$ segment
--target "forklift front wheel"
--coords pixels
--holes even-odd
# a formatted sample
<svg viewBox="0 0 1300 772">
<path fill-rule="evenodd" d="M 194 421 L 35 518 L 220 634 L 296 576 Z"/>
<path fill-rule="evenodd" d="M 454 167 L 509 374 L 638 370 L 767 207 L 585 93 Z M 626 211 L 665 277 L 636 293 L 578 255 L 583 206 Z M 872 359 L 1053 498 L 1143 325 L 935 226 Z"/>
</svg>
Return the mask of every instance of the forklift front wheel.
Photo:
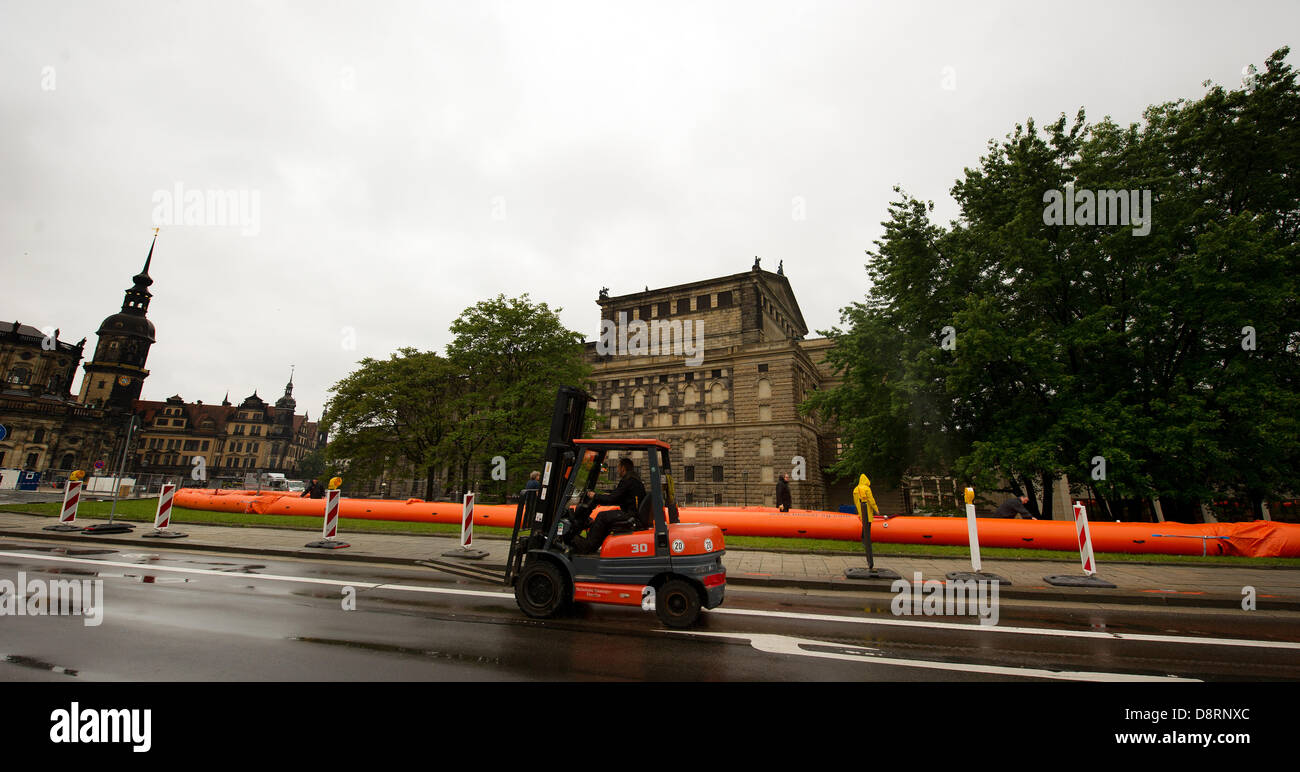
<svg viewBox="0 0 1300 772">
<path fill-rule="evenodd" d="M 524 567 L 515 585 L 515 596 L 519 607 L 527 616 L 535 618 L 548 618 L 553 616 L 565 607 L 567 599 L 567 581 L 559 568 L 551 560 L 537 559 Z"/>
<path fill-rule="evenodd" d="M 671 579 L 663 584 L 656 593 L 656 611 L 661 621 L 667 626 L 677 628 L 689 627 L 698 619 L 702 604 L 699 592 L 693 584 L 681 579 Z"/>
</svg>

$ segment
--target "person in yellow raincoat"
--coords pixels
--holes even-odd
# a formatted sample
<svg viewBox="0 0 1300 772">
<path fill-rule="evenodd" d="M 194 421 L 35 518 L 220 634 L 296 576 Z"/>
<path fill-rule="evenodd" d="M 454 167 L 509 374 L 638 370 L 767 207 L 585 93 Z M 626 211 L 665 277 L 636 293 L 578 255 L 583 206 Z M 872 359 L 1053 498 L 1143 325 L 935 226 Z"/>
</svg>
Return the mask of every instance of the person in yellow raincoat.
<svg viewBox="0 0 1300 772">
<path fill-rule="evenodd" d="M 862 527 L 861 538 L 867 556 L 868 568 L 874 570 L 874 563 L 871 536 L 871 525 L 875 516 L 881 514 L 870 488 L 870 481 L 866 475 L 862 473 L 858 486 L 853 489 L 853 498 Z"/>
</svg>

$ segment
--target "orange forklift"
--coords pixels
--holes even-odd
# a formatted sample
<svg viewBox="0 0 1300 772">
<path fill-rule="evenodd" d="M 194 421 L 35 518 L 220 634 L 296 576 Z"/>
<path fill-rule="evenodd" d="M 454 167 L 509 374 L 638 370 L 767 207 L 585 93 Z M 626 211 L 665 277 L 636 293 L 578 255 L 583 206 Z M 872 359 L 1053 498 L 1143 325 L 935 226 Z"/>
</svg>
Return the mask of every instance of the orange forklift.
<svg viewBox="0 0 1300 772">
<path fill-rule="evenodd" d="M 720 606 L 725 594 L 724 544 L 722 530 L 714 524 L 680 523 L 669 459 L 669 445 L 657 439 L 580 439 L 590 395 L 578 388 L 566 386 L 559 389 L 543 464 L 540 490 L 527 491 L 519 503 L 504 576 L 480 569 L 438 561 L 421 561 L 426 565 L 467 577 L 499 581 L 513 587 L 518 607 L 531 618 L 550 618 L 565 611 L 574 602 L 599 603 L 653 608 L 664 625 L 680 629 L 696 623 L 702 609 Z M 614 525 L 595 554 L 576 554 L 571 545 L 577 530 L 598 512 L 588 496 L 600 481 L 604 462 L 640 452 L 645 457 L 646 493 L 635 514 Z"/>
</svg>

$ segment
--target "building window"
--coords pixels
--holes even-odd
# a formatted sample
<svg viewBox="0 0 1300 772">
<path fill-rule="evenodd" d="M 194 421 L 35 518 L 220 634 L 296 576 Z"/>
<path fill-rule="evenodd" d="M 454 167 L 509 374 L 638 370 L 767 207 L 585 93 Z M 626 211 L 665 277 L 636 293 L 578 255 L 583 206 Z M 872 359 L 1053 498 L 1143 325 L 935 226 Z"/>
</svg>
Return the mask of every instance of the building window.
<svg viewBox="0 0 1300 772">
<path fill-rule="evenodd" d="M 651 319 L 651 305 L 646 305 L 639 308 L 639 312 L 640 316 L 639 318 L 647 321 Z"/>
<path fill-rule="evenodd" d="M 35 468 L 39 459 L 39 453 L 30 453 L 27 457 L 26 464 L 26 468 L 30 470 Z"/>
<path fill-rule="evenodd" d="M 693 405 L 697 404 L 699 397 L 697 389 L 694 385 L 687 385 L 683 392 L 683 400 L 685 405 Z M 688 373 L 688 378 L 691 376 Z"/>
<path fill-rule="evenodd" d="M 34 431 L 33 436 L 33 441 L 39 443 L 44 441 L 45 437 L 45 431 L 43 428 L 39 428 Z"/>
<path fill-rule="evenodd" d="M 774 472 L 773 467 L 766 466 L 761 468 L 761 482 L 766 483 L 770 483 L 774 482 Z"/>
<path fill-rule="evenodd" d="M 610 410 L 618 410 L 621 406 L 621 396 L 616 393 L 611 395 L 610 400 Z"/>
<path fill-rule="evenodd" d="M 712 457 L 717 458 L 721 458 L 725 456 L 725 446 L 724 441 L 720 439 L 717 439 L 712 442 Z"/>
<path fill-rule="evenodd" d="M 764 373 L 768 372 L 769 364 L 758 364 L 758 373 Z"/>
<path fill-rule="evenodd" d="M 732 295 L 731 291 L 722 291 L 718 293 L 717 304 L 719 308 L 731 307 L 732 303 Z"/>
<path fill-rule="evenodd" d="M 633 408 L 641 408 L 645 407 L 645 393 L 639 389 L 633 393 Z"/>
<path fill-rule="evenodd" d="M 722 494 L 716 492 L 713 497 L 713 502 L 715 506 L 722 506 Z"/>
<path fill-rule="evenodd" d="M 772 457 L 774 453 L 773 439 L 769 437 L 763 437 L 760 439 L 759 454 L 762 457 Z"/>
<path fill-rule="evenodd" d="M 644 418 L 642 414 L 638 414 L 634 416 L 634 421 L 633 428 L 642 428 L 644 425 Z"/>
<path fill-rule="evenodd" d="M 668 389 L 664 388 L 659 390 L 657 397 L 659 407 L 668 407 L 670 403 L 669 393 Z"/>
<path fill-rule="evenodd" d="M 690 312 L 690 302 L 689 298 L 677 299 L 677 314 L 686 314 Z"/>
<path fill-rule="evenodd" d="M 694 465 L 686 465 L 684 468 L 684 482 L 694 482 L 695 478 L 695 469 Z"/>
<path fill-rule="evenodd" d="M 771 383 L 769 379 L 763 378 L 757 382 L 757 397 L 760 399 L 770 399 L 772 394 Z"/>
<path fill-rule="evenodd" d="M 694 440 L 687 440 L 683 446 L 683 458 L 694 458 L 696 455 L 696 446 Z"/>
<path fill-rule="evenodd" d="M 199 442 L 196 440 L 185 440 L 183 450 L 188 451 L 195 451 L 199 449 Z"/>
<path fill-rule="evenodd" d="M 724 467 L 721 465 L 712 465 L 712 482 L 723 482 Z"/>
<path fill-rule="evenodd" d="M 619 429 L 619 416 L 612 416 L 610 419 L 610 429 Z"/>
<path fill-rule="evenodd" d="M 758 407 L 758 421 L 768 421 L 772 420 L 771 406 L 763 405 Z"/>
<path fill-rule="evenodd" d="M 665 318 L 671 315 L 671 303 L 668 301 L 658 303 L 658 314 L 659 318 Z"/>
<path fill-rule="evenodd" d="M 711 300 L 711 295 L 707 294 L 697 296 L 696 309 L 698 311 L 708 310 L 712 307 Z"/>
</svg>

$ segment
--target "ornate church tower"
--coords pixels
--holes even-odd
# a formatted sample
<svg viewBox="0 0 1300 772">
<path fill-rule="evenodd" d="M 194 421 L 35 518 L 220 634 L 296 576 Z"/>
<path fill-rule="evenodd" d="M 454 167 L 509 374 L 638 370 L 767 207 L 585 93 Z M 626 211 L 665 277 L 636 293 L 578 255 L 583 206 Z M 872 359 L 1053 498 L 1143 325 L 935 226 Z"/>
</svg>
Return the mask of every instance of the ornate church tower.
<svg viewBox="0 0 1300 772">
<path fill-rule="evenodd" d="M 133 287 L 127 289 L 121 311 L 106 318 L 97 331 L 98 345 L 91 361 L 84 365 L 84 374 L 79 397 L 81 403 L 127 412 L 132 409 L 134 401 L 140 398 L 143 382 L 150 372 L 144 368 L 150 347 L 155 341 L 155 327 L 145 316 L 152 296 L 148 288 L 154 283 L 148 273 L 157 236 L 156 231 L 144 267 L 140 273 L 133 277 Z"/>
</svg>

